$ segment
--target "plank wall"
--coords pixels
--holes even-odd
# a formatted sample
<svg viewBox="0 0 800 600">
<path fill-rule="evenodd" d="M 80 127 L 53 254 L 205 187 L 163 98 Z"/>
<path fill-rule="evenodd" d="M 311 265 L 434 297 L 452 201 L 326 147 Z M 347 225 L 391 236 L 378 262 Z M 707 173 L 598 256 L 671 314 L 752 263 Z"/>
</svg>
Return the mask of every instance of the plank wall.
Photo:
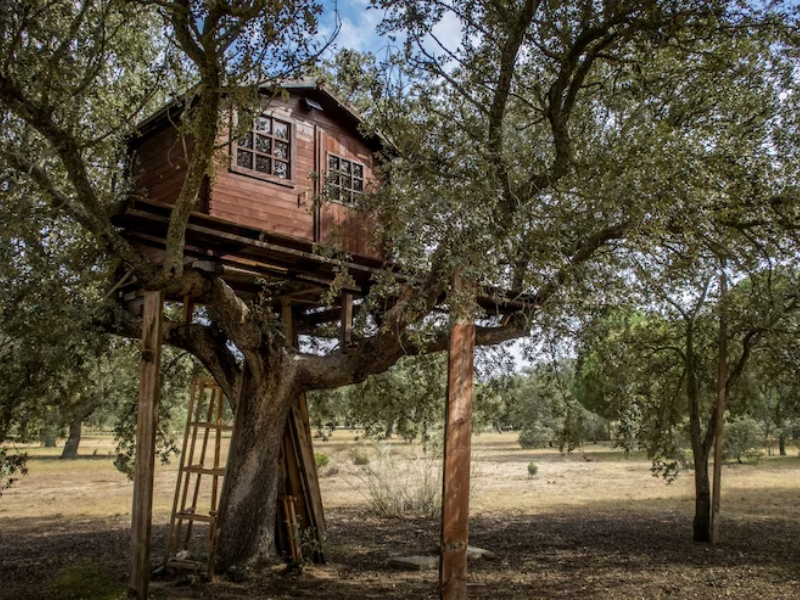
<svg viewBox="0 0 800 600">
<path fill-rule="evenodd" d="M 350 254 L 381 259 L 381 253 L 371 245 L 370 219 L 362 212 L 336 203 L 324 201 L 319 208 L 314 208 L 314 197 L 320 194 L 321 184 L 312 177 L 312 173 L 325 173 L 328 152 L 365 165 L 365 187 L 369 189 L 373 174 L 373 154 L 354 128 L 337 122 L 323 111 L 310 110 L 305 107 L 302 97 L 293 94 L 287 101 L 273 100 L 265 112 L 290 123 L 292 151 L 291 180 L 273 181 L 232 171 L 227 161 L 219 161 L 207 198 L 202 198 L 196 210 L 227 221 L 308 242 L 331 242 Z M 185 177 L 186 164 L 183 158 L 183 145 L 173 124 L 166 123 L 133 144 L 136 157 L 136 191 L 148 199 L 170 204 L 176 201 Z M 226 131 L 222 142 L 228 144 L 228 158 L 233 149 Z"/>
<path fill-rule="evenodd" d="M 174 204 L 179 194 L 185 178 L 187 165 L 184 156 L 184 145 L 180 139 L 175 126 L 167 123 L 132 143 L 133 157 L 133 172 L 135 176 L 135 193 L 143 197 L 168 204 Z M 186 139 L 186 151 L 191 152 L 193 144 L 190 139 Z"/>
</svg>

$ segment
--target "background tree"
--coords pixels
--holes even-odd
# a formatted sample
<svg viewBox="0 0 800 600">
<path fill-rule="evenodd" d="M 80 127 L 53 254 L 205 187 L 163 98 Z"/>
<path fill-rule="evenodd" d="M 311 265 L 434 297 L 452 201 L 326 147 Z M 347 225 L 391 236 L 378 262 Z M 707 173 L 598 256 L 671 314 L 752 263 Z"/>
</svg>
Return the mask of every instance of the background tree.
<svg viewBox="0 0 800 600">
<path fill-rule="evenodd" d="M 689 462 L 683 450 L 688 442 L 694 471 L 696 498 L 694 537 L 696 541 L 708 541 L 710 534 L 710 483 L 708 473 L 709 456 L 714 442 L 718 385 L 717 366 L 719 347 L 718 326 L 719 297 L 714 298 L 714 273 L 713 269 L 684 272 L 683 282 L 694 278 L 695 285 L 671 283 L 672 292 L 650 290 L 653 295 L 648 311 L 623 310 L 605 315 L 594 322 L 584 332 L 579 363 L 578 399 L 586 405 L 619 422 L 618 439 L 625 448 L 643 447 L 654 462 L 654 471 L 669 479 L 676 475 L 682 462 Z M 797 297 L 792 285 L 766 270 L 741 281 L 724 301 L 729 326 L 725 357 L 728 375 L 723 384 L 729 396 L 749 363 L 750 358 L 769 337 L 792 320 L 797 307 Z"/>
</svg>

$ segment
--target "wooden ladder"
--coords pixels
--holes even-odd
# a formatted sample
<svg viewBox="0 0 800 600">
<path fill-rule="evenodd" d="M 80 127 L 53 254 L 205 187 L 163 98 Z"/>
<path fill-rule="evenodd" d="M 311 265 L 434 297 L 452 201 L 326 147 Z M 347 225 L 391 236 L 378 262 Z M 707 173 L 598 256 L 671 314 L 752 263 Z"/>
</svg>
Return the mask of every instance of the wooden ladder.
<svg viewBox="0 0 800 600">
<path fill-rule="evenodd" d="M 211 378 L 196 378 L 191 384 L 186 426 L 167 542 L 165 562 L 167 567 L 204 572 L 210 577 L 220 531 L 218 510 L 221 490 L 220 480 L 225 476 L 225 467 L 221 459 L 222 433 L 232 431 L 234 426 L 223 423 L 224 396 L 221 389 Z M 193 544 L 192 530 L 195 522 L 205 523 L 209 527 L 204 557 L 197 543 Z M 203 476 L 211 477 L 211 485 L 202 486 Z M 196 449 L 200 437 L 202 439 L 198 459 L 195 463 Z M 212 455 L 208 456 L 209 441 L 213 438 Z M 190 500 L 190 489 L 194 483 Z"/>
</svg>

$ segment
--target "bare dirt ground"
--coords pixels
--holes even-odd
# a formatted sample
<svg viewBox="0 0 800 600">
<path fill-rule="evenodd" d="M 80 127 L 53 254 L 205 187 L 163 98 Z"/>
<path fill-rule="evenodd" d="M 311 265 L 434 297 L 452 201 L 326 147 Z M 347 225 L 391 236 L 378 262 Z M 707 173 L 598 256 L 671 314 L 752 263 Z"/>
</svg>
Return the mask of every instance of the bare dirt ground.
<svg viewBox="0 0 800 600">
<path fill-rule="evenodd" d="M 797 599 L 800 589 L 800 458 L 767 459 L 759 466 L 733 466 L 723 469 L 723 540 L 718 546 L 691 543 L 692 479 L 685 475 L 669 487 L 649 474 L 649 463 L 640 457 L 626 458 L 604 446 L 587 446 L 585 455 L 560 456 L 557 452 L 520 450 L 513 433 L 477 436 L 470 544 L 496 552 L 496 559 L 470 562 L 469 598 L 577 598 L 627 599 L 688 598 Z M 81 450 L 91 456 L 64 463 L 38 449 L 29 474 L 0 498 L 0 599 L 107 600 L 122 597 L 125 585 L 129 545 L 130 484 L 115 471 L 107 454 L 107 438 L 88 439 Z M 179 576 L 153 582 L 152 597 L 173 600 L 193 598 L 326 599 L 436 599 L 437 571 L 408 572 L 389 565 L 392 556 L 436 553 L 439 525 L 435 519 L 383 520 L 371 514 L 360 479 L 351 475 L 348 450 L 354 438 L 337 433 L 331 442 L 317 444 L 316 451 L 328 453 L 339 473 L 321 478 L 329 528 L 327 550 L 330 565 L 308 567 L 300 574 L 285 574 L 280 567 L 266 567 L 241 584 L 219 579 L 209 583 L 191 582 Z M 160 467 L 157 473 L 153 543 L 154 567 L 162 558 L 177 466 Z M 533 459 L 539 466 L 537 477 L 528 478 L 526 466 Z"/>
</svg>

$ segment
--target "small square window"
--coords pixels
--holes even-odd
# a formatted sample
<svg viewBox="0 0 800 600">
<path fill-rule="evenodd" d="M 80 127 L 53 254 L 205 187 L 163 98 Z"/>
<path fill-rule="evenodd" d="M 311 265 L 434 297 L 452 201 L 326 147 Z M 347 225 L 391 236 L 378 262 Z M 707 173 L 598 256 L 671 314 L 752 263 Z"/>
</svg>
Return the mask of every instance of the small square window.
<svg viewBox="0 0 800 600">
<path fill-rule="evenodd" d="M 235 143 L 236 167 L 257 173 L 276 177 L 282 179 L 291 179 L 291 157 L 292 153 L 290 124 L 276 119 L 268 115 L 262 115 L 255 118 L 252 123 L 252 130 L 243 134 Z"/>
<path fill-rule="evenodd" d="M 288 178 L 288 163 L 283 162 L 276 160 L 274 162 L 274 174 L 280 178 L 284 179 Z"/>
<path fill-rule="evenodd" d="M 284 142 L 276 141 L 274 145 L 274 156 L 278 158 L 284 159 L 288 159 L 289 153 L 289 145 Z"/>
<path fill-rule="evenodd" d="M 271 174 L 271 162 L 269 158 L 265 156 L 257 155 L 256 158 L 256 171 L 267 174 Z"/>
<path fill-rule="evenodd" d="M 263 132 L 270 134 L 272 130 L 271 119 L 267 117 L 261 116 L 256 119 L 255 123 L 255 127 L 256 131 Z"/>
<path fill-rule="evenodd" d="M 253 169 L 253 154 L 254 153 L 239 149 L 237 153 L 237 165 L 244 168 Z"/>
<path fill-rule="evenodd" d="M 238 142 L 238 146 L 245 148 L 253 148 L 253 137 L 251 132 L 247 132 Z"/>
<path fill-rule="evenodd" d="M 348 205 L 352 205 L 356 203 L 359 195 L 364 193 L 364 165 L 352 161 L 329 153 L 327 161 L 328 167 L 326 193 L 329 200 L 341 202 Z"/>
<path fill-rule="evenodd" d="M 289 128 L 288 124 L 276 120 L 273 123 L 273 128 L 274 136 L 281 139 L 288 140 L 289 138 Z"/>
<path fill-rule="evenodd" d="M 268 137 L 260 135 L 256 135 L 256 149 L 260 152 L 268 154 L 272 153 L 272 140 Z"/>
</svg>

